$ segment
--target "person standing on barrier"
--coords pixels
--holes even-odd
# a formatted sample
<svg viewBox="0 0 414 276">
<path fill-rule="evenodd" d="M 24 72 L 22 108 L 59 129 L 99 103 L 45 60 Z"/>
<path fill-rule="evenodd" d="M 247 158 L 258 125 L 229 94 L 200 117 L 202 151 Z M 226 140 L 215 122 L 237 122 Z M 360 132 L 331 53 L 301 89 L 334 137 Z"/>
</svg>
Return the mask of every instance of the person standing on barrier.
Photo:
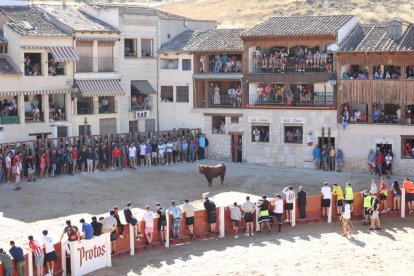
<svg viewBox="0 0 414 276">
<path fill-rule="evenodd" d="M 352 186 L 350 182 L 348 182 L 347 184 L 346 182 L 345 195 L 345 199 L 351 206 L 351 215 L 353 212 L 353 205 L 354 197 L 353 190 Z"/>
<path fill-rule="evenodd" d="M 254 218 L 253 214 L 254 214 L 256 207 L 250 200 L 250 196 L 246 196 L 246 200 L 241 207 L 241 208 L 244 213 L 244 218 L 246 225 L 246 229 L 245 236 L 254 236 L 253 220 Z"/>
<path fill-rule="evenodd" d="M 31 234 L 29 237 L 28 235 L 29 245 L 29 250 L 33 253 L 34 257 L 34 264 L 36 268 L 36 276 L 42 276 L 45 274 L 43 273 L 44 257 L 45 257 L 43 252 L 37 241 L 36 242 Z"/>
<path fill-rule="evenodd" d="M 368 225 L 369 221 L 370 213 L 370 208 L 372 204 L 372 198 L 371 194 L 368 189 L 369 188 L 365 188 L 364 191 L 361 191 L 361 195 L 363 198 L 363 221 L 364 225 Z"/>
<path fill-rule="evenodd" d="M 380 204 L 377 198 L 377 195 L 376 194 L 372 195 L 373 198 L 371 207 L 370 208 L 371 222 L 371 226 L 368 230 L 372 231 L 375 230 L 381 230 L 380 225 L 380 219 L 379 214 Z"/>
<path fill-rule="evenodd" d="M 258 201 L 257 206 L 258 207 L 260 211 L 258 221 L 260 225 L 260 228 L 261 232 L 264 232 L 264 227 L 265 225 L 267 229 L 266 233 L 270 233 L 270 225 L 269 202 L 267 199 L 266 195 L 262 195 L 262 199 Z"/>
<path fill-rule="evenodd" d="M 162 242 L 166 243 L 166 232 L 167 228 L 166 217 L 166 212 L 164 208 L 163 207 L 162 208 L 160 203 L 156 203 L 158 222 L 158 226 L 157 228 L 160 233 Z"/>
<path fill-rule="evenodd" d="M 283 190 L 283 192 L 286 196 L 286 203 L 285 208 L 286 214 L 286 218 L 285 222 L 287 222 L 291 223 L 293 219 L 292 215 L 293 211 L 293 207 L 295 198 L 295 193 L 292 186 L 288 186 L 290 187 L 285 187 Z"/>
<path fill-rule="evenodd" d="M 132 226 L 133 226 L 134 231 L 134 235 L 135 239 L 139 239 L 140 234 L 139 229 L 138 221 L 134 215 L 133 215 L 131 210 L 133 207 L 131 202 L 128 202 L 126 208 L 124 208 L 124 214 L 126 222 Z"/>
<path fill-rule="evenodd" d="M 216 209 L 216 204 L 206 196 L 205 198 L 204 207 L 207 212 L 208 218 L 208 222 L 210 226 L 210 231 L 211 233 L 215 233 L 216 229 L 217 214 Z"/>
<path fill-rule="evenodd" d="M 336 183 L 333 184 L 333 189 L 332 194 L 336 196 L 337 216 L 336 214 L 337 219 L 338 218 L 340 217 L 342 212 L 341 212 L 343 204 L 344 197 L 342 189 L 342 187 Z"/>
<path fill-rule="evenodd" d="M 191 238 L 194 239 L 194 206 L 191 204 L 190 204 L 188 199 L 185 199 L 182 208 L 182 213 L 185 213 L 185 218 L 186 216 L 185 222 L 190 232 Z"/>
<path fill-rule="evenodd" d="M 13 267 L 12 263 L 11 258 L 3 249 L 4 248 L 0 248 L 0 262 L 3 266 L 3 270 L 4 276 L 12 276 L 13 274 Z"/>
<path fill-rule="evenodd" d="M 331 188 L 329 187 L 327 182 L 324 182 L 324 185 L 321 190 L 322 198 L 322 213 L 321 217 L 327 217 L 328 215 L 328 211 L 331 205 Z"/>
<path fill-rule="evenodd" d="M 406 177 L 402 185 L 405 190 L 406 194 L 406 200 L 408 207 L 408 213 L 411 214 L 414 212 L 414 186 L 413 182 L 410 181 L 408 177 Z"/>
<path fill-rule="evenodd" d="M 169 214 L 171 214 L 173 218 L 172 229 L 172 239 L 175 239 L 179 237 L 181 216 L 181 211 L 180 209 L 176 204 L 175 200 L 171 200 L 171 205 L 168 210 Z"/>
<path fill-rule="evenodd" d="M 237 205 L 237 202 L 234 202 L 232 206 L 231 204 L 229 207 L 230 211 L 230 215 L 233 226 L 234 233 L 234 237 L 235 239 L 239 238 L 238 233 L 238 231 L 241 219 L 241 213 L 240 209 Z"/>
<path fill-rule="evenodd" d="M 401 190 L 400 186 L 397 180 L 395 180 L 392 185 L 393 199 L 393 207 L 392 211 L 400 211 Z"/>
<path fill-rule="evenodd" d="M 11 247 L 9 250 L 10 255 L 12 256 L 15 261 L 16 269 L 19 276 L 25 276 L 26 267 L 26 263 L 24 254 L 22 248 L 16 246 L 14 241 L 10 241 L 10 245 Z"/>
<path fill-rule="evenodd" d="M 349 203 L 345 201 L 345 203 L 342 209 L 340 220 L 342 221 L 343 231 L 342 237 L 343 236 L 347 236 L 351 235 L 350 221 L 351 217 L 351 208 Z"/>
<path fill-rule="evenodd" d="M 54 267 L 54 262 L 58 260 L 58 257 L 55 251 L 54 244 L 52 239 L 49 235 L 48 237 L 48 231 L 43 229 L 42 234 L 43 234 L 42 245 L 45 251 L 45 261 L 47 266 L 48 272 L 49 275 L 53 275 Z"/>
<path fill-rule="evenodd" d="M 306 193 L 304 190 L 303 186 L 300 186 L 299 189 L 299 191 L 297 195 L 298 199 L 300 215 L 300 220 L 305 220 L 306 218 L 306 203 L 307 205 L 306 198 Z"/>
</svg>

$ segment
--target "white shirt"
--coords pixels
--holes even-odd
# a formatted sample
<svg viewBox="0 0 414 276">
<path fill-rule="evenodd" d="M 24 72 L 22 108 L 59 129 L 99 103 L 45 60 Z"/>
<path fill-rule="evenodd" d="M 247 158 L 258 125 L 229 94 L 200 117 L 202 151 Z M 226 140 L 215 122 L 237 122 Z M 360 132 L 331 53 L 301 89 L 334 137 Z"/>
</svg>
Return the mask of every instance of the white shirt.
<svg viewBox="0 0 414 276">
<path fill-rule="evenodd" d="M 376 183 L 372 183 L 371 185 L 370 192 L 372 194 L 377 194 L 377 190 L 378 191 Z"/>
<path fill-rule="evenodd" d="M 154 217 L 154 213 L 152 211 L 148 211 L 144 213 L 143 218 L 145 222 L 145 226 L 146 228 L 151 227 L 153 227 L 154 223 L 153 224 Z"/>
<path fill-rule="evenodd" d="M 136 155 L 136 148 L 134 145 L 133 147 L 129 147 L 129 156 L 131 157 L 135 157 Z"/>
<path fill-rule="evenodd" d="M 279 199 L 278 199 L 274 202 L 275 208 L 275 213 L 283 213 L 283 200 Z"/>
<path fill-rule="evenodd" d="M 6 164 L 6 167 L 11 167 L 11 157 L 10 156 L 6 156 L 5 160 Z"/>
<path fill-rule="evenodd" d="M 343 218 L 346 219 L 350 219 L 351 217 L 351 213 L 350 204 L 345 204 L 344 209 Z"/>
<path fill-rule="evenodd" d="M 171 143 L 167 143 L 167 152 L 172 152 L 173 150 L 173 144 Z"/>
<path fill-rule="evenodd" d="M 253 134 L 255 138 L 255 140 L 257 143 L 260 139 L 260 131 L 259 130 L 255 130 L 254 129 Z"/>
<path fill-rule="evenodd" d="M 45 252 L 46 254 L 51 252 L 55 251 L 54 244 L 52 238 L 51 238 L 48 236 L 43 236 L 42 242 L 42 246 L 43 244 L 45 248 Z"/>
<path fill-rule="evenodd" d="M 287 186 L 283 191 L 283 192 L 286 196 L 286 203 L 294 203 L 295 196 L 295 192 L 293 190 L 289 190 L 289 189 Z"/>
<path fill-rule="evenodd" d="M 247 212 L 252 213 L 255 209 L 255 205 L 250 201 L 246 201 L 241 207 L 241 209 L 245 212 Z"/>
<path fill-rule="evenodd" d="M 158 145 L 158 151 L 160 155 L 163 155 L 164 149 L 163 145 Z"/>
<path fill-rule="evenodd" d="M 325 186 L 321 189 L 321 193 L 323 194 L 323 199 L 331 199 L 331 188 L 329 186 Z"/>
<path fill-rule="evenodd" d="M 231 218 L 232 220 L 236 220 L 240 221 L 241 219 L 241 212 L 239 208 L 240 207 L 234 206 L 229 206 L 230 210 Z"/>
<path fill-rule="evenodd" d="M 138 147 L 140 147 L 140 155 L 145 155 L 146 151 L 146 145 L 144 144 L 142 144 Z"/>
</svg>

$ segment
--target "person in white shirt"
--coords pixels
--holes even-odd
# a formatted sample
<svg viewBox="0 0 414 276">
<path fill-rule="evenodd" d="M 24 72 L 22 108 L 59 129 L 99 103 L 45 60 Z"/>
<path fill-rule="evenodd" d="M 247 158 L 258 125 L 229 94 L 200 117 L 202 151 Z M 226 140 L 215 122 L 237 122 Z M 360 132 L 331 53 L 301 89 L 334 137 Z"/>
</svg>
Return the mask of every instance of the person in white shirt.
<svg viewBox="0 0 414 276">
<path fill-rule="evenodd" d="M 372 179 L 371 182 L 370 190 L 370 194 L 377 194 L 378 190 L 376 183 L 374 179 Z"/>
<path fill-rule="evenodd" d="M 324 182 L 324 185 L 321 190 L 322 198 L 323 196 L 322 203 L 322 213 L 321 217 L 327 217 L 328 215 L 328 209 L 330 208 L 331 200 L 331 188 L 329 187 L 327 182 Z"/>
<path fill-rule="evenodd" d="M 146 150 L 146 146 L 144 142 L 145 141 L 141 141 L 140 146 L 139 144 L 140 152 L 140 159 L 141 167 L 144 167 L 145 159 Z"/>
<path fill-rule="evenodd" d="M 146 211 L 143 216 L 143 219 L 142 219 L 145 223 L 145 234 L 147 241 L 147 245 L 152 243 L 153 233 L 154 217 L 154 213 L 151 211 L 149 206 L 147 206 L 145 207 Z"/>
<path fill-rule="evenodd" d="M 161 141 L 158 145 L 158 151 L 159 165 L 163 165 L 164 163 L 164 147 L 162 142 Z"/>
<path fill-rule="evenodd" d="M 171 167 L 173 160 L 172 156 L 173 148 L 173 143 L 170 141 L 168 141 L 167 146 L 166 153 L 167 151 L 167 162 Z"/>
<path fill-rule="evenodd" d="M 272 215 L 275 215 L 277 219 L 278 223 L 278 232 L 282 231 L 281 230 L 282 225 L 283 209 L 283 201 L 281 197 L 281 195 L 277 194 L 276 193 L 275 198 L 274 204 L 275 208 L 274 211 Z"/>
<path fill-rule="evenodd" d="M 130 166 L 134 168 L 136 168 L 136 152 L 137 150 L 134 144 L 135 143 L 131 143 L 131 145 L 129 147 L 129 156 Z"/>
<path fill-rule="evenodd" d="M 341 214 L 341 218 L 343 226 L 343 236 L 347 236 L 351 234 L 350 224 L 351 214 L 351 207 L 349 203 L 345 203 Z"/>
<path fill-rule="evenodd" d="M 259 132 L 258 128 L 255 128 L 253 132 L 252 133 L 254 138 L 254 142 L 259 142 L 260 140 L 260 130 Z"/>
<path fill-rule="evenodd" d="M 292 219 L 293 206 L 295 198 L 295 193 L 292 186 L 288 186 L 290 187 L 285 187 L 283 190 L 283 192 L 286 196 L 286 204 L 285 206 L 286 214 L 287 220 L 286 218 L 285 222 L 292 222 L 293 218 Z"/>
<path fill-rule="evenodd" d="M 48 236 L 48 232 L 47 230 L 43 230 L 42 232 L 43 236 L 42 243 L 42 248 L 44 248 L 45 254 L 45 261 L 47 266 L 48 272 L 49 275 L 53 275 L 54 267 L 54 262 L 58 259 L 57 255 L 55 251 L 54 244 L 52 238 Z"/>
<path fill-rule="evenodd" d="M 241 208 L 244 213 L 244 217 L 246 224 L 246 229 L 245 236 L 250 236 L 248 235 L 254 236 L 253 219 L 253 215 L 255 211 L 256 207 L 250 200 L 250 196 L 246 196 L 246 203 L 245 201 L 241 207 Z"/>
<path fill-rule="evenodd" d="M 230 210 L 232 225 L 233 223 L 234 237 L 235 239 L 239 238 L 238 233 L 238 229 L 240 224 L 241 218 L 241 212 L 238 206 L 237 207 L 237 202 L 234 202 L 232 206 L 229 206 Z"/>
<path fill-rule="evenodd" d="M 190 232 L 190 234 L 193 240 L 195 238 L 194 233 L 194 207 L 193 205 L 189 203 L 189 199 L 185 199 L 184 202 L 183 206 L 181 208 L 181 212 L 184 213 L 185 213 L 185 222 Z"/>
</svg>

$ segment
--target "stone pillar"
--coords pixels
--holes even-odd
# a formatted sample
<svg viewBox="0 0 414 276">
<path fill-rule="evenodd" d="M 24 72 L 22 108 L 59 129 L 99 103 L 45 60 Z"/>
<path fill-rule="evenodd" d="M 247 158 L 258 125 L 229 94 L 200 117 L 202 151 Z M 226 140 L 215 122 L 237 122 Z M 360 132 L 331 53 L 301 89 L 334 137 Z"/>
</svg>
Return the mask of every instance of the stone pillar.
<svg viewBox="0 0 414 276">
<path fill-rule="evenodd" d="M 99 98 L 98 96 L 94 96 L 93 99 L 93 114 L 99 114 Z"/>
<path fill-rule="evenodd" d="M 401 114 L 400 124 L 403 125 L 407 124 L 406 123 L 406 110 L 407 106 L 405 104 L 401 104 L 400 106 Z"/>
<path fill-rule="evenodd" d="M 64 94 L 64 103 L 65 117 L 65 121 L 73 121 L 71 120 L 72 116 L 72 102 L 71 93 L 68 93 Z"/>
<path fill-rule="evenodd" d="M 17 98 L 18 118 L 19 117 L 20 124 L 25 124 L 25 112 L 24 99 L 24 95 L 18 95 Z"/>
<path fill-rule="evenodd" d="M 92 54 L 93 64 L 93 72 L 98 72 L 98 42 L 99 41 L 95 40 L 93 42 Z"/>
<path fill-rule="evenodd" d="M 47 94 L 42 94 L 42 107 L 44 122 L 49 122 L 49 95 Z"/>
<path fill-rule="evenodd" d="M 77 99 L 78 101 L 77 97 L 74 97 L 74 99 L 71 104 L 72 104 L 71 109 L 72 107 L 72 113 L 73 115 L 77 115 Z M 67 120 L 71 120 L 71 118 L 70 118 Z"/>
</svg>

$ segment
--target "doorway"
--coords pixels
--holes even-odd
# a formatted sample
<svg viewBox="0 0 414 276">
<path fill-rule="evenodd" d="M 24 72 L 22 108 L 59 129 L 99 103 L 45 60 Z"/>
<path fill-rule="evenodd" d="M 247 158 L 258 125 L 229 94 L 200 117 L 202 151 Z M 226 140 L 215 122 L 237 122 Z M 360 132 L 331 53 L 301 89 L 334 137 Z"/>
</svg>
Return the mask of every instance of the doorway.
<svg viewBox="0 0 414 276">
<path fill-rule="evenodd" d="M 243 161 L 243 147 L 242 134 L 238 133 L 231 133 L 231 144 L 232 162 L 238 163 L 242 163 Z"/>
<path fill-rule="evenodd" d="M 392 144 L 376 144 L 376 149 L 380 149 L 381 152 L 384 156 L 389 152 L 393 153 L 392 152 Z"/>
<path fill-rule="evenodd" d="M 333 145 L 335 149 L 335 138 L 333 137 L 327 138 L 329 137 L 324 137 L 323 142 L 322 144 L 322 137 L 318 137 L 318 144 L 320 148 L 323 145 L 328 145 L 328 147 L 329 149 L 331 145 Z"/>
</svg>

